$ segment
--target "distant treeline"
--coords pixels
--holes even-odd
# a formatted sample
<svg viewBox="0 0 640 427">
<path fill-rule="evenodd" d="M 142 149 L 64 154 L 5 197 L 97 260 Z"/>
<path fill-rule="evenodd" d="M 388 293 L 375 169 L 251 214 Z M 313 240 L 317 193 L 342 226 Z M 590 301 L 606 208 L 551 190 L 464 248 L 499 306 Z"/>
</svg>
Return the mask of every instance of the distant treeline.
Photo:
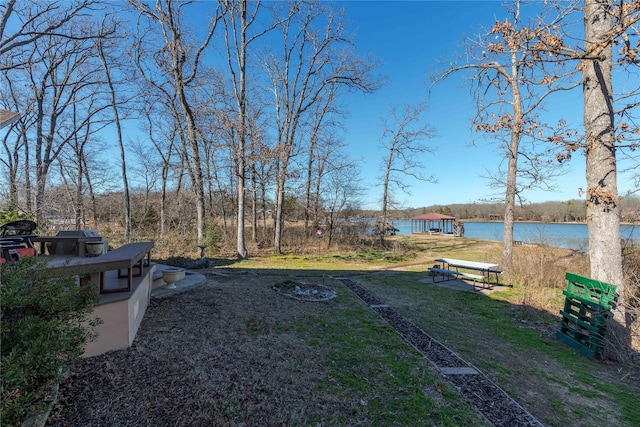
<svg viewBox="0 0 640 427">
<path fill-rule="evenodd" d="M 586 200 L 570 200 L 568 201 L 552 201 L 540 203 L 533 203 L 517 207 L 515 213 L 515 220 L 520 221 L 567 222 L 586 222 Z M 395 210 L 391 212 L 390 219 L 408 219 L 414 216 L 429 212 L 434 212 L 452 216 L 462 220 L 503 220 L 504 214 L 504 203 L 467 203 L 465 204 L 433 205 L 424 207 Z M 620 202 L 621 221 L 627 223 L 640 222 L 640 197 L 636 196 L 624 197 Z M 363 216 L 376 217 L 376 211 L 363 212 Z"/>
</svg>

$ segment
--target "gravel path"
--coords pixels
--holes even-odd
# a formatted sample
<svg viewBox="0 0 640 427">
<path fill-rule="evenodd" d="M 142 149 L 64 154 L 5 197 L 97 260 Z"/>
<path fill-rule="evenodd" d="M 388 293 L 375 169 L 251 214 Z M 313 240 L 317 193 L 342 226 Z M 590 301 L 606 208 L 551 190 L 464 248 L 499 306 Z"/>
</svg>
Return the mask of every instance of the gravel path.
<svg viewBox="0 0 640 427">
<path fill-rule="evenodd" d="M 465 361 L 445 346 L 431 337 L 410 321 L 400 315 L 382 301 L 349 278 L 342 278 L 342 282 L 375 311 L 407 341 L 437 367 L 447 379 L 457 388 L 468 403 L 479 410 L 489 422 L 496 426 L 541 426 L 543 425 L 500 388 L 469 363 Z"/>
</svg>

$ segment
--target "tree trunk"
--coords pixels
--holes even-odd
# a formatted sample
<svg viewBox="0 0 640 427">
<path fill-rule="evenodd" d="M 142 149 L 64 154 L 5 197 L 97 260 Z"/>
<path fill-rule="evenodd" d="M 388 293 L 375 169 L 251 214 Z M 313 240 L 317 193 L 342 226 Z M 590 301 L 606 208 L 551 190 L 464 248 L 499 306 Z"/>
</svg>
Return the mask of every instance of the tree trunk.
<svg viewBox="0 0 640 427">
<path fill-rule="evenodd" d="M 520 72 L 518 66 L 518 50 L 511 49 L 510 61 L 511 65 L 510 72 L 509 84 L 512 94 L 513 120 L 507 156 L 508 163 L 505 202 L 505 208 L 503 228 L 503 243 L 502 264 L 503 270 L 510 271 L 512 267 L 513 255 L 513 238 L 515 203 L 515 199 L 517 191 L 517 182 L 519 149 L 522 132 L 522 124 L 524 120 L 522 108 L 522 101 L 519 84 Z M 519 21 L 520 11 L 520 4 L 517 2 L 516 8 L 515 22 Z"/>
<path fill-rule="evenodd" d="M 238 259 L 246 259 L 248 256 L 248 252 L 245 245 L 245 201 L 244 194 L 245 190 L 244 183 L 244 176 L 242 172 L 244 169 L 244 158 L 239 158 L 238 161 L 237 184 L 237 206 L 238 210 L 237 215 L 237 255 Z"/>
<path fill-rule="evenodd" d="M 394 160 L 395 140 L 395 136 L 389 151 L 389 155 L 387 160 L 383 185 L 382 208 L 380 230 L 378 230 L 380 234 L 380 241 L 382 245 L 384 242 L 385 232 L 387 219 L 388 207 L 389 193 L 388 195 L 391 170 Z"/>
<path fill-rule="evenodd" d="M 282 253 L 282 242 L 281 240 L 283 231 L 284 221 L 283 207 L 284 203 L 285 183 L 286 167 L 281 167 L 280 174 L 277 179 L 276 193 L 276 197 L 274 233 L 274 251 L 277 255 Z"/>
<path fill-rule="evenodd" d="M 506 188 L 503 234 L 502 266 L 504 270 L 510 271 L 512 267 L 513 251 L 513 237 L 515 208 L 515 200 L 517 189 L 517 174 L 518 168 L 517 164 L 518 156 L 518 152 L 521 135 L 519 122 L 522 115 L 520 105 L 520 95 L 517 85 L 512 87 L 514 95 L 514 127 L 511 132 L 511 137 L 508 149 L 508 164 Z"/>
<path fill-rule="evenodd" d="M 35 205 L 34 203 L 35 210 L 36 224 L 43 224 L 45 216 L 44 217 L 45 194 L 48 171 L 48 164 L 44 163 L 40 163 L 36 168 L 36 186 Z"/>
<path fill-rule="evenodd" d="M 197 239 L 200 243 L 204 239 L 205 223 L 205 207 L 206 201 L 204 193 L 204 188 L 202 166 L 200 155 L 195 122 L 194 117 L 186 96 L 185 89 L 180 80 L 177 81 L 178 91 L 178 96 L 187 124 L 187 138 L 191 152 L 190 161 L 188 162 L 194 189 L 196 201 L 197 229 Z"/>
<path fill-rule="evenodd" d="M 29 145 L 27 139 L 26 132 L 24 132 L 23 137 L 25 138 L 24 151 L 24 155 L 25 159 L 24 162 L 25 182 L 25 186 L 26 208 L 27 212 L 32 212 L 32 192 L 31 175 L 30 152 Z"/>
<path fill-rule="evenodd" d="M 502 267 L 505 271 L 510 271 L 512 266 L 513 252 L 513 238 L 514 222 L 516 183 L 518 148 L 520 136 L 518 134 L 512 133 L 508 153 L 508 165 L 506 189 L 505 200 L 505 206 L 503 230 Z"/>
<path fill-rule="evenodd" d="M 613 32 L 610 3 L 602 0 L 585 0 L 585 52 L 598 58 L 583 61 L 584 120 L 586 147 L 587 219 L 589 239 L 589 252 L 592 278 L 616 285 L 621 299 L 614 311 L 614 321 L 620 325 L 626 325 L 624 303 L 622 299 L 624 295 L 617 182 L 615 134 L 614 129 L 614 110 L 612 96 L 612 46 L 609 33 Z"/>
<path fill-rule="evenodd" d="M 252 231 L 252 241 L 257 243 L 257 206 L 258 202 L 257 197 L 257 176 L 256 172 L 255 163 L 251 167 L 252 172 L 251 181 L 251 189 L 252 211 L 251 215 Z"/>
<path fill-rule="evenodd" d="M 239 118 L 238 144 L 237 155 L 237 192 L 238 198 L 237 245 L 237 255 L 239 259 L 245 259 L 249 256 L 246 248 L 245 225 L 245 207 L 246 203 L 244 195 L 245 190 L 246 146 L 246 105 L 247 101 L 246 92 L 246 53 L 247 43 L 246 39 L 247 21 L 247 4 L 246 0 L 242 0 L 241 9 L 241 23 L 239 63 L 239 92 L 238 96 Z"/>
<path fill-rule="evenodd" d="M 162 172 L 161 194 L 160 209 L 160 235 L 164 236 L 166 232 L 166 209 L 167 189 L 167 185 L 169 169 L 168 159 L 163 165 Z"/>
<path fill-rule="evenodd" d="M 78 165 L 78 169 L 76 179 L 76 185 L 75 218 L 75 229 L 80 231 L 83 227 L 84 210 L 83 189 L 84 165 L 82 157 L 82 152 L 80 148 L 76 147 L 76 160 Z"/>
<path fill-rule="evenodd" d="M 125 242 L 129 243 L 131 240 L 131 208 L 130 197 L 126 167 L 126 159 L 122 131 L 116 97 L 116 91 L 111 76 L 109 65 L 107 64 L 103 49 L 102 40 L 99 40 L 98 46 L 98 50 L 101 61 L 104 68 L 106 78 L 110 93 L 110 99 L 111 105 L 114 115 L 114 123 L 116 127 L 118 143 L 120 154 L 121 175 L 123 184 L 123 202 L 125 210 L 125 226 L 124 228 Z"/>
<path fill-rule="evenodd" d="M 93 227 L 97 229 L 99 220 L 98 219 L 98 214 L 97 203 L 95 194 L 89 172 L 88 166 L 85 160 L 84 172 L 85 178 L 87 185 L 87 189 L 88 189 L 92 207 L 92 211 Z"/>
</svg>

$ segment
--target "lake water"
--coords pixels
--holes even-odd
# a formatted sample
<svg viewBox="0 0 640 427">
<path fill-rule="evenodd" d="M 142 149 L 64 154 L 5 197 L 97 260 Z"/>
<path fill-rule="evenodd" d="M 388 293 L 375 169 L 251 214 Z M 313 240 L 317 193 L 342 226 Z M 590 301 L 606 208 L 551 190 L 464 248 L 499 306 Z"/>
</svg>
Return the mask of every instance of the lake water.
<svg viewBox="0 0 640 427">
<path fill-rule="evenodd" d="M 588 249 L 588 230 L 586 224 L 547 223 L 531 222 L 515 222 L 514 227 L 514 240 L 526 243 L 543 243 L 551 246 L 582 250 Z M 503 236 L 503 222 L 482 222 L 464 221 L 464 237 L 501 241 Z M 621 238 L 626 239 L 632 239 L 640 245 L 640 226 L 621 225 Z M 397 220 L 392 223 L 399 230 L 398 234 L 411 234 L 411 220 Z"/>
</svg>

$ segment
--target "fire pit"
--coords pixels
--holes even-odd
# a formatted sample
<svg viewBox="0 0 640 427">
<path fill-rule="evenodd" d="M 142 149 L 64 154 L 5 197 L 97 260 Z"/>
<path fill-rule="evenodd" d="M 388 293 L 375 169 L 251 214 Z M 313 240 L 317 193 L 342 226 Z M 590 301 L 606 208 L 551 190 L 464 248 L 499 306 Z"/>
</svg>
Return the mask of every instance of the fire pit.
<svg viewBox="0 0 640 427">
<path fill-rule="evenodd" d="M 314 284 L 310 283 L 298 282 L 291 280 L 285 280 L 285 281 L 277 283 L 273 286 L 273 289 L 280 294 L 286 297 L 302 301 L 327 301 L 337 297 L 336 291 L 332 290 L 325 286 L 320 284 Z"/>
</svg>

